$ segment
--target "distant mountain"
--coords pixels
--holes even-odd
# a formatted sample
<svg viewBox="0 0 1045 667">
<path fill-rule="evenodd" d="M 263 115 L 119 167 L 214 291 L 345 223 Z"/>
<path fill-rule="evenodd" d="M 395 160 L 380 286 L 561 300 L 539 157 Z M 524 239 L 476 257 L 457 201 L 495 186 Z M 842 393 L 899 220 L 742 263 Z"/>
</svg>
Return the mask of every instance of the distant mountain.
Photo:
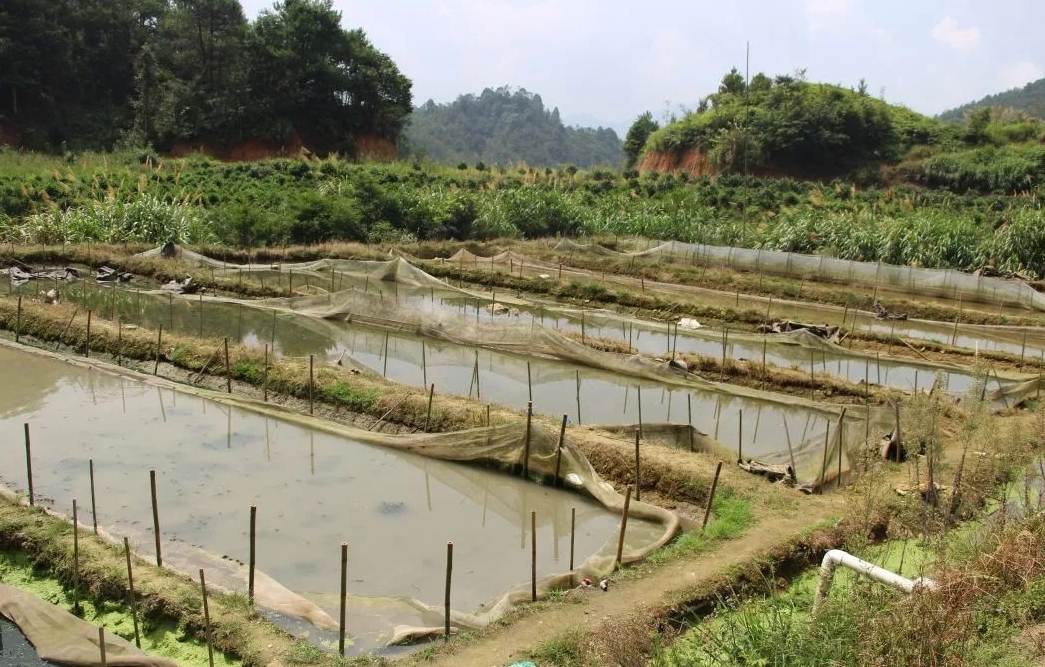
<svg viewBox="0 0 1045 667">
<path fill-rule="evenodd" d="M 540 96 L 525 90 L 502 87 L 495 89 L 484 89 L 480 95 L 462 95 L 450 103 L 438 104 L 430 100 L 412 112 L 404 137 L 405 152 L 450 164 L 483 162 L 489 164 L 510 164 L 520 162 L 533 166 L 554 166 L 568 164 L 584 167 L 600 165 L 615 166 L 622 162 L 622 144 L 615 131 L 609 128 L 568 127 L 562 122 L 558 108 L 546 109 Z"/>
<path fill-rule="evenodd" d="M 1045 77 L 1027 84 L 1021 88 L 1017 88 L 983 98 L 944 112 L 937 117 L 942 120 L 952 122 L 962 122 L 968 113 L 978 108 L 985 107 L 994 107 L 1004 109 L 1010 109 L 1045 120 Z"/>
</svg>

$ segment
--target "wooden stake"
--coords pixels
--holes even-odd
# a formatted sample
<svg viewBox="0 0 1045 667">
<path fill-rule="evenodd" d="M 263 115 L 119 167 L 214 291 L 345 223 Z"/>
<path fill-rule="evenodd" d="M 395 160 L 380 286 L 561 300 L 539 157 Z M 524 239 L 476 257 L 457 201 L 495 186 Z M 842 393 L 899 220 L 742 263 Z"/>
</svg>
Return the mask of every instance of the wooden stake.
<svg viewBox="0 0 1045 667">
<path fill-rule="evenodd" d="M 717 464 L 711 487 L 706 505 L 704 516 L 702 522 L 702 532 L 705 530 L 712 510 L 714 497 L 716 492 L 720 473 L 722 468 L 722 463 L 720 460 Z"/>
<path fill-rule="evenodd" d="M 314 355 L 310 353 L 309 358 L 309 413 L 310 415 L 314 414 Z"/>
<path fill-rule="evenodd" d="M 341 543 L 341 550 L 340 581 L 340 607 L 339 630 L 339 641 L 338 645 L 339 655 L 344 656 L 345 652 L 346 613 L 347 593 L 347 569 L 348 547 L 347 543 Z"/>
<path fill-rule="evenodd" d="M 20 342 L 21 328 L 22 304 L 22 297 L 20 294 L 17 298 L 17 305 L 16 328 L 16 343 Z"/>
<path fill-rule="evenodd" d="M 160 361 L 162 338 L 162 324 L 158 329 L 157 336 L 156 351 L 155 355 L 154 376 L 158 375 L 158 368 Z"/>
<path fill-rule="evenodd" d="M 98 528 L 95 495 L 94 470 L 93 459 L 89 459 L 89 475 L 90 485 L 91 505 L 93 529 L 94 534 L 98 536 Z"/>
<path fill-rule="evenodd" d="M 388 351 L 389 336 L 389 332 L 387 330 L 384 337 L 382 357 L 383 359 L 383 369 L 382 373 L 383 377 L 387 377 Z"/>
<path fill-rule="evenodd" d="M 640 430 L 635 431 L 635 445 L 634 449 L 635 457 L 635 496 L 637 501 L 640 500 L 641 472 L 640 465 Z"/>
<path fill-rule="evenodd" d="M 582 422 L 581 417 L 581 382 L 579 373 L 579 369 L 575 371 L 576 383 L 576 393 L 577 415 L 577 424 L 580 426 Z"/>
<path fill-rule="evenodd" d="M 826 421 L 825 439 L 820 477 L 817 490 L 819 494 L 823 494 L 825 481 L 827 459 L 830 437 L 830 421 Z"/>
<path fill-rule="evenodd" d="M 529 464 L 530 454 L 531 432 L 531 428 L 533 409 L 532 401 L 529 401 L 527 408 L 527 413 L 526 430 L 524 444 L 523 476 L 527 478 L 529 477 Z"/>
<path fill-rule="evenodd" d="M 528 360 L 526 364 L 527 372 L 528 396 L 528 400 L 532 403 L 533 398 L 532 391 L 531 366 L 530 362 Z"/>
<path fill-rule="evenodd" d="M 28 423 L 24 423 L 24 435 L 28 489 L 29 506 L 35 506 L 35 499 L 32 468 L 31 454 L 30 431 Z"/>
<path fill-rule="evenodd" d="M 263 401 L 267 403 L 268 395 L 269 360 L 269 345 L 265 343 L 264 350 L 264 360 L 263 383 Z"/>
<path fill-rule="evenodd" d="M 80 580 L 79 557 L 79 530 L 77 501 L 74 497 L 72 504 L 73 551 L 74 582 L 73 585 L 74 590 L 73 592 L 74 600 L 73 607 L 74 613 L 78 613 L 80 606 L 79 598 Z"/>
<path fill-rule="evenodd" d="M 569 567 L 571 573 L 574 569 L 575 540 L 576 518 L 576 507 L 571 507 L 571 523 L 570 544 Z"/>
<path fill-rule="evenodd" d="M 212 639 L 212 634 L 210 622 L 208 598 L 205 580 L 204 570 L 200 568 L 199 573 L 204 614 L 205 628 L 205 637 L 207 646 L 209 667 L 214 667 L 214 662 Z"/>
<path fill-rule="evenodd" d="M 561 459 L 567 421 L 567 415 L 564 414 L 562 419 L 558 443 L 556 451 L 556 458 L 554 482 L 555 486 L 561 486 L 561 481 L 560 477 L 561 469 Z"/>
<path fill-rule="evenodd" d="M 623 550 L 625 539 L 627 523 L 629 514 L 632 491 L 631 487 L 627 487 L 626 491 L 622 517 L 616 557 L 616 566 L 619 567 L 622 565 Z"/>
<path fill-rule="evenodd" d="M 118 331 L 117 341 L 116 364 L 121 366 L 122 352 L 122 321 L 117 319 L 117 333 Z"/>
<path fill-rule="evenodd" d="M 689 451 L 694 452 L 694 439 L 692 419 L 692 395 L 687 392 L 687 407 L 688 429 Z"/>
<path fill-rule="evenodd" d="M 100 663 L 102 667 L 108 667 L 107 659 L 105 637 L 105 631 L 103 627 L 98 627 L 98 639 L 100 655 Z"/>
<path fill-rule="evenodd" d="M 232 379 L 231 376 L 231 372 L 229 356 L 229 352 L 228 337 L 224 337 L 224 348 L 225 370 L 226 377 L 227 393 L 232 394 L 231 383 Z"/>
<path fill-rule="evenodd" d="M 426 345 L 424 339 L 421 340 L 422 360 L 423 386 L 427 386 L 427 374 L 426 351 Z"/>
<path fill-rule="evenodd" d="M 88 308 L 87 315 L 86 337 L 85 344 L 85 357 L 89 358 L 90 354 L 91 325 L 92 317 L 92 311 Z"/>
<path fill-rule="evenodd" d="M 199 298 L 199 337 L 202 338 L 204 333 L 204 306 L 203 295 L 200 291 Z"/>
<path fill-rule="evenodd" d="M 537 602 L 537 573 L 536 554 L 536 512 L 531 510 L 531 602 Z"/>
<path fill-rule="evenodd" d="M 742 409 L 738 409 L 738 458 L 737 462 L 738 464 L 743 462 L 743 443 L 742 439 L 743 431 L 743 413 Z"/>
<path fill-rule="evenodd" d="M 445 624 L 444 633 L 444 641 L 449 641 L 450 635 L 451 613 L 451 587 L 452 575 L 453 553 L 453 543 L 451 540 L 447 545 L 446 575 L 444 608 Z"/>
<path fill-rule="evenodd" d="M 161 538 L 157 498 L 156 483 L 156 474 L 155 470 L 149 470 L 153 519 L 154 529 L 155 551 L 157 567 L 162 567 Z"/>
<path fill-rule="evenodd" d="M 430 386 L 427 404 L 426 420 L 425 421 L 424 431 L 428 432 L 430 424 L 432 408 L 434 392 L 434 382 Z"/>
<path fill-rule="evenodd" d="M 248 582 L 248 598 L 250 603 L 254 604 L 254 590 L 255 578 L 256 556 L 256 506 L 251 505 L 250 509 L 249 534 L 249 559 Z"/>
<path fill-rule="evenodd" d="M 128 537 L 123 538 L 124 543 L 128 582 L 128 603 L 131 613 L 134 631 L 135 644 L 139 649 L 141 646 L 136 605 L 136 597 L 134 591 L 133 575 L 131 561 L 131 555 Z"/>
</svg>

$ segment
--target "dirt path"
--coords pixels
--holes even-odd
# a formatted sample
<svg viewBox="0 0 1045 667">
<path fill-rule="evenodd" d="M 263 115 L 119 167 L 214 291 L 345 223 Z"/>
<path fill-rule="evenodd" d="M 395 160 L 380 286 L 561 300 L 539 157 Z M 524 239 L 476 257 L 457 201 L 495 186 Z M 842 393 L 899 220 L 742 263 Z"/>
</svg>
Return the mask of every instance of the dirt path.
<svg viewBox="0 0 1045 667">
<path fill-rule="evenodd" d="M 528 650 L 568 629 L 577 628 L 584 632 L 615 618 L 630 614 L 639 609 L 652 609 L 669 604 L 691 590 L 723 573 L 730 567 L 797 537 L 808 527 L 839 513 L 842 497 L 807 498 L 800 511 L 786 517 L 764 516 L 741 537 L 719 544 L 715 551 L 669 563 L 648 575 L 627 580 L 614 586 L 606 593 L 595 590 L 585 595 L 583 602 L 558 604 L 550 609 L 517 619 L 509 625 L 497 628 L 472 643 L 425 663 L 438 666 L 500 667 L 525 657 Z"/>
</svg>

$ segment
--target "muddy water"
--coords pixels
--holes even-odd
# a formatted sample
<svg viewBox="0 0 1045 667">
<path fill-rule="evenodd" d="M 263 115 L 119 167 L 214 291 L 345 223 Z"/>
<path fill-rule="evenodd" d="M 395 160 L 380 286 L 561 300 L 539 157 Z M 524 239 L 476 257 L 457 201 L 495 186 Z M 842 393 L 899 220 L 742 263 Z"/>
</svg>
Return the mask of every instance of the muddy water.
<svg viewBox="0 0 1045 667">
<path fill-rule="evenodd" d="M 694 286 L 646 281 L 644 287 L 646 293 L 705 305 L 732 308 L 764 310 L 771 305 L 771 316 L 816 323 L 839 323 L 845 309 L 832 305 L 775 299 L 747 294 L 738 296 L 727 292 Z M 1045 329 L 1033 327 L 999 327 L 960 325 L 953 344 L 961 347 L 1019 354 L 1023 351 L 1032 359 L 1045 354 Z M 870 313 L 860 312 L 857 316 L 856 328 L 870 329 L 880 333 L 893 333 L 906 338 L 948 343 L 952 341 L 953 323 L 916 320 L 894 322 L 877 320 Z M 643 288 L 641 281 L 630 277 L 613 274 L 596 274 L 589 271 L 564 267 L 562 271 L 562 279 L 590 283 L 603 283 L 620 285 L 636 291 Z M 549 271 L 548 267 L 515 264 L 516 272 L 532 277 Z M 493 270 L 500 272 L 509 271 L 507 265 L 494 265 Z M 1023 333 L 1027 332 L 1027 344 L 1023 345 Z M 483 269 L 490 265 L 479 264 Z"/>
<path fill-rule="evenodd" d="M 699 430 L 746 455 L 785 461 L 789 436 L 798 455 L 800 476 L 811 477 L 816 471 L 803 463 L 802 451 L 821 446 L 827 425 L 833 417 L 803 407 L 710 391 L 688 390 L 648 380 L 625 377 L 584 366 L 540 358 L 530 358 L 469 346 L 417 338 L 405 333 L 387 333 L 373 328 L 236 304 L 110 289 L 96 292 L 100 312 L 113 308 L 123 320 L 151 328 L 161 325 L 182 334 L 198 335 L 202 324 L 204 337 L 228 337 L 258 349 L 269 343 L 277 356 L 301 357 L 313 354 L 332 362 L 345 355 L 393 381 L 421 388 L 435 383 L 437 392 L 469 396 L 478 400 L 524 410 L 532 395 L 527 379 L 529 373 L 535 413 L 558 417 L 566 413 L 572 423 L 617 425 L 644 422 L 692 423 Z M 400 304 L 408 303 L 416 309 L 450 307 L 429 295 L 400 291 Z M 866 434 L 863 426 L 846 431 L 849 437 L 862 442 Z"/>
<path fill-rule="evenodd" d="M 529 513 L 537 511 L 538 575 L 568 570 L 571 507 L 577 509 L 576 562 L 601 549 L 615 535 L 620 519 L 586 498 L 471 466 L 441 462 L 308 429 L 259 414 L 47 358 L 0 348 L 0 432 L 7 443 L 21 443 L 23 421 L 31 424 L 35 492 L 66 512 L 77 497 L 83 523 L 91 525 L 88 459 L 94 459 L 99 523 L 118 535 L 135 535 L 135 548 L 148 557 L 153 554 L 148 470 L 157 470 L 161 527 L 163 538 L 193 544 L 213 553 L 247 561 L 248 506 L 258 505 L 258 567 L 294 591 L 314 599 L 336 618 L 340 542 L 350 543 L 349 590 L 352 596 L 403 596 L 431 603 L 442 602 L 445 542 L 455 542 L 454 608 L 474 612 L 529 576 Z M 24 453 L 20 445 L 0 448 L 0 481 L 13 489 L 24 489 Z M 629 521 L 629 544 L 640 544 L 660 534 L 657 525 Z M 405 621 L 392 615 L 372 636 L 356 637 L 358 650 L 377 647 L 393 624 Z M 350 611 L 349 628 L 365 626 L 368 606 L 357 600 Z M 329 636 L 312 629 L 313 636 L 329 640 Z"/>
</svg>

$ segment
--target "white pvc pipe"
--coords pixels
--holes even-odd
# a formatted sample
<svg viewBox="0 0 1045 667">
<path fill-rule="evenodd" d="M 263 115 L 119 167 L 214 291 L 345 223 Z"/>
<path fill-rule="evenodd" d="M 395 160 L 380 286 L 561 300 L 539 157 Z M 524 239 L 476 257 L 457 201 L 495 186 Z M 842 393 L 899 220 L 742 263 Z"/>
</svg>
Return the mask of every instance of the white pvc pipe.
<svg viewBox="0 0 1045 667">
<path fill-rule="evenodd" d="M 820 567 L 820 573 L 813 606 L 814 615 L 830 591 L 835 569 L 839 566 L 847 567 L 857 573 L 893 587 L 906 593 L 910 593 L 917 588 L 923 587 L 931 590 L 936 587 L 936 582 L 928 578 L 909 579 L 852 555 L 842 550 L 832 549 L 825 554 Z"/>
</svg>

